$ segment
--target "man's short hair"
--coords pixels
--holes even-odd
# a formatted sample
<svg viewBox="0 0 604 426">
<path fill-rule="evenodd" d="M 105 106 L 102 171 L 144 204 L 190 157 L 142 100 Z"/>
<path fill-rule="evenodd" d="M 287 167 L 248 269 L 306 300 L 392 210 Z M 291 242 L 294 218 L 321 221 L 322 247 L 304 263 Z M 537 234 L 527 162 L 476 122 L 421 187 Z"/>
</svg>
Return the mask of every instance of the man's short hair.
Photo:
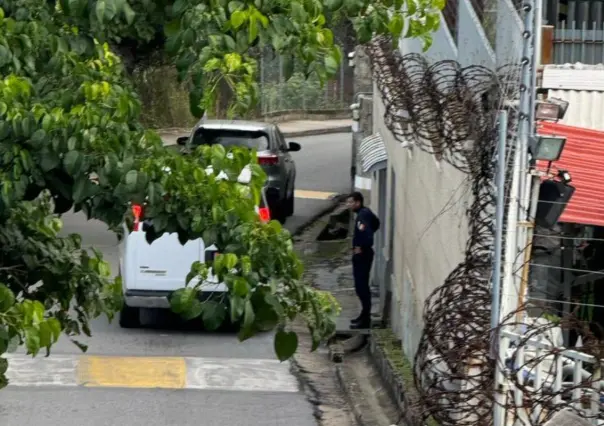
<svg viewBox="0 0 604 426">
<path fill-rule="evenodd" d="M 355 191 L 356 192 L 352 192 L 349 196 L 353 201 L 358 202 L 362 205 L 364 204 L 364 198 L 361 192 Z"/>
</svg>

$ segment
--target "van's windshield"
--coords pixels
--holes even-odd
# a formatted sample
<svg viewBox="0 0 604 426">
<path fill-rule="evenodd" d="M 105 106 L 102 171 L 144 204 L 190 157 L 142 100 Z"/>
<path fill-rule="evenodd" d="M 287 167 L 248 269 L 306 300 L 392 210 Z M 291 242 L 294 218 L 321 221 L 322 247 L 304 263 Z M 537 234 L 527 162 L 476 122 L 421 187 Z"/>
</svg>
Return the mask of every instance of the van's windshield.
<svg viewBox="0 0 604 426">
<path fill-rule="evenodd" d="M 210 129 L 200 128 L 195 133 L 192 142 L 192 146 L 220 144 L 226 148 L 235 147 L 242 147 L 259 151 L 264 151 L 269 149 L 269 140 L 268 136 L 265 132 L 257 131 L 242 131 L 238 130 Z"/>
</svg>

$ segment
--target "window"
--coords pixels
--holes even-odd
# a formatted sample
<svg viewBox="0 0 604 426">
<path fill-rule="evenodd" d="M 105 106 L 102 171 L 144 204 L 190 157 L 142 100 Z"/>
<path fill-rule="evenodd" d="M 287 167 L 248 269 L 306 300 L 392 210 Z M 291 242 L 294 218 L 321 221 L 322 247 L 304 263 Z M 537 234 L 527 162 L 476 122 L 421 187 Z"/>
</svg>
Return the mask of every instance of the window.
<svg viewBox="0 0 604 426">
<path fill-rule="evenodd" d="M 261 131 L 245 131 L 237 130 L 215 129 L 211 129 L 199 128 L 193 137 L 192 146 L 220 144 L 226 148 L 235 147 L 242 147 L 259 151 L 264 151 L 269 149 L 269 138 L 267 134 Z"/>
<path fill-rule="evenodd" d="M 285 140 L 285 138 L 278 127 L 276 127 L 276 131 L 277 137 L 278 148 L 283 151 L 288 151 L 288 146 Z"/>
</svg>

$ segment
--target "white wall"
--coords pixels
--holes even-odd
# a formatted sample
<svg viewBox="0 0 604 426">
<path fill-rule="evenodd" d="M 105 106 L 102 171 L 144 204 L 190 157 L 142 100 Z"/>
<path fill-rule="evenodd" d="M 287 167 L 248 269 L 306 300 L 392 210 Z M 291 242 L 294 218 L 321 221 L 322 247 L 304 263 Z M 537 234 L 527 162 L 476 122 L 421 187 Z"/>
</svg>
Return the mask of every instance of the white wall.
<svg viewBox="0 0 604 426">
<path fill-rule="evenodd" d="M 388 185 L 396 185 L 396 199 L 388 199 L 387 212 L 391 203 L 395 203 L 394 229 L 390 229 L 390 217 L 386 221 L 386 235 L 393 238 L 393 253 L 384 253 L 393 260 L 393 277 L 392 286 L 393 296 L 392 323 L 396 333 L 401 337 L 405 349 L 410 357 L 414 354 L 422 329 L 422 313 L 425 300 L 435 288 L 441 285 L 446 277 L 462 259 L 468 234 L 465 213 L 469 199 L 465 175 L 445 163 L 438 163 L 433 156 L 418 149 L 403 148 L 384 125 L 383 120 L 374 119 L 374 130 L 383 136 L 388 151 L 389 167 L 394 170 L 396 181 L 390 182 L 390 172 Z M 379 95 L 374 102 L 374 118 L 383 117 L 384 107 Z"/>
<path fill-rule="evenodd" d="M 386 235 L 393 238 L 393 252 L 382 248 L 385 258 L 392 260 L 392 282 L 393 302 L 391 320 L 393 328 L 403 341 L 403 348 L 410 359 L 414 356 L 423 326 L 422 317 L 425 301 L 463 259 L 468 233 L 465 213 L 470 201 L 469 183 L 466 176 L 445 162 L 437 162 L 434 156 L 415 148 L 403 148 L 386 127 L 383 120 L 384 108 L 378 89 L 374 87 L 373 131 L 381 134 L 387 146 L 389 167 L 396 175 L 394 182 L 388 172 L 388 209 L 394 203 L 394 225 L 392 230 L 388 218 Z M 441 27 L 434 33 L 432 47 L 423 55 L 431 62 L 446 60 L 456 60 L 462 66 L 479 65 L 492 69 L 505 65 L 518 64 L 521 57 L 522 33 L 522 23 L 511 0 L 498 0 L 491 20 L 495 26 L 493 37 L 495 46 L 491 46 L 484 29 L 473 9 L 470 0 L 459 0 L 458 39 L 454 40 L 442 16 Z M 418 40 L 402 39 L 399 46 L 401 54 L 422 53 L 422 46 Z M 393 184 L 397 193 L 393 200 L 390 195 Z"/>
</svg>

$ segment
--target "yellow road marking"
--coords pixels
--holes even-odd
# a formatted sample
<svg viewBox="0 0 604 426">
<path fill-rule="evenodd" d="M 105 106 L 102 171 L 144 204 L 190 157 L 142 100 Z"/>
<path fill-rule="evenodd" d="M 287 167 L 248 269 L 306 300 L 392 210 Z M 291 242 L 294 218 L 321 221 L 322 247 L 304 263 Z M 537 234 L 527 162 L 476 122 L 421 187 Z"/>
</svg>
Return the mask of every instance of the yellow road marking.
<svg viewBox="0 0 604 426">
<path fill-rule="evenodd" d="M 295 198 L 309 199 L 324 200 L 329 200 L 337 195 L 337 193 L 331 192 L 314 191 L 308 190 L 296 190 L 294 194 Z"/>
<path fill-rule="evenodd" d="M 86 356 L 81 359 L 78 365 L 78 378 L 80 383 L 89 387 L 117 387 L 140 388 L 164 388 L 173 389 L 186 387 L 186 366 L 184 358 L 170 357 L 154 357 L 150 358 L 134 357 Z"/>
</svg>

